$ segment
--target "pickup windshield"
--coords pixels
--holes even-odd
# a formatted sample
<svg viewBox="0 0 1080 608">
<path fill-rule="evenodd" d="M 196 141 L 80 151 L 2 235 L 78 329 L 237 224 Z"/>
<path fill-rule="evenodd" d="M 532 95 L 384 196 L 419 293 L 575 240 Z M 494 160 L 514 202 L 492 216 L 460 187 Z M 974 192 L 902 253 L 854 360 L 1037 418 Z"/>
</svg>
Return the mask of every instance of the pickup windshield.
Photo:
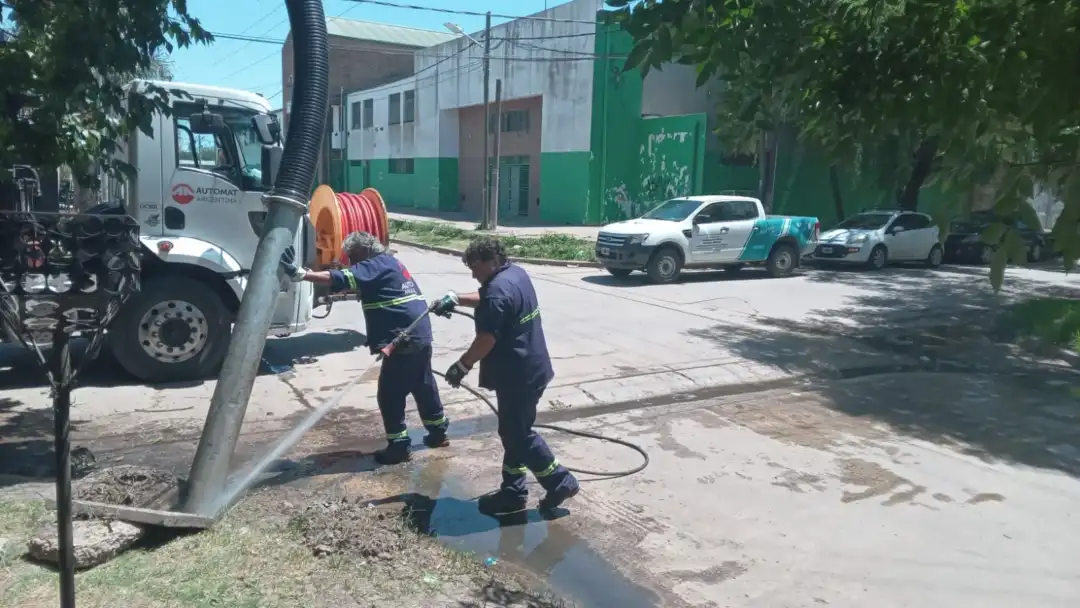
<svg viewBox="0 0 1080 608">
<path fill-rule="evenodd" d="M 688 217 L 701 205 L 700 201 L 681 199 L 673 199 L 665 202 L 654 208 L 642 216 L 643 219 L 651 219 L 676 222 L 683 221 Z"/>
<path fill-rule="evenodd" d="M 885 226 L 892 217 L 892 214 L 884 213 L 868 213 L 856 215 L 838 224 L 834 229 L 863 230 L 876 230 Z"/>
</svg>

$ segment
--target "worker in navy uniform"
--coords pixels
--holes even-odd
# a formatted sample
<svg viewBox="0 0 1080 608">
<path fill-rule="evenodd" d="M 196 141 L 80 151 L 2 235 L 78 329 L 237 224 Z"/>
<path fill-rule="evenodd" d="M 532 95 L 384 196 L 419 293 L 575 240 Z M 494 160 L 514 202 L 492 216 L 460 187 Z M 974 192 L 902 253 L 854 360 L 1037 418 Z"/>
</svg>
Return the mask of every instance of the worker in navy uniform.
<svg viewBox="0 0 1080 608">
<path fill-rule="evenodd" d="M 473 240 L 464 252 L 463 259 L 480 285 L 478 292 L 458 295 L 452 292 L 432 303 L 432 312 L 446 316 L 458 305 L 475 308 L 475 337 L 470 347 L 444 374 L 448 384 L 457 388 L 474 366 L 479 363 L 479 386 L 495 391 L 498 407 L 498 430 L 504 451 L 501 489 L 479 499 L 479 509 L 487 514 L 500 515 L 524 510 L 527 501 L 526 472 L 531 471 L 546 492 L 539 505 L 542 510 L 554 509 L 580 492 L 578 481 L 555 457 L 546 442 L 533 430 L 539 402 L 554 374 L 544 335 L 537 296 L 527 273 L 519 266 L 509 263 L 502 243 L 490 236 Z"/>
<path fill-rule="evenodd" d="M 354 232 L 345 239 L 343 247 L 352 266 L 339 270 L 313 271 L 298 267 L 292 246 L 287 249 L 280 262 L 285 273 L 293 282 L 305 281 L 329 287 L 332 292 L 346 291 L 357 292 L 364 312 L 368 347 L 376 355 L 413 322 L 421 319 L 408 336 L 382 363 L 378 382 L 377 399 L 389 445 L 374 454 L 376 462 L 386 465 L 395 464 L 408 460 L 410 456 L 410 443 L 406 422 L 406 398 L 410 393 L 414 398 L 427 433 L 422 442 L 432 448 L 448 446 L 448 424 L 432 369 L 432 332 L 426 303 L 418 286 L 408 270 L 371 233 Z"/>
</svg>

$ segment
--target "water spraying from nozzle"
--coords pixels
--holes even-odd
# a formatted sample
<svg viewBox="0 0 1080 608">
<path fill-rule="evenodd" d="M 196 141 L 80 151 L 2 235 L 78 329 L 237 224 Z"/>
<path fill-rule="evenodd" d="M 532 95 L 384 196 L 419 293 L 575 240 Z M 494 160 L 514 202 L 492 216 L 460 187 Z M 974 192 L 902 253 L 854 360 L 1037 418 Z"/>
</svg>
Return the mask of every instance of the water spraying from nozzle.
<svg viewBox="0 0 1080 608">
<path fill-rule="evenodd" d="M 310 412 L 301 422 L 279 441 L 245 473 L 235 482 L 228 485 L 222 493 L 212 504 L 212 513 L 218 514 L 231 505 L 241 494 L 254 485 L 260 476 L 278 459 L 296 445 L 304 434 L 309 430 L 331 410 L 339 404 L 344 397 L 380 359 L 375 359 L 364 369 L 355 374 L 352 380 L 344 386 L 334 395 L 326 399 L 315 409 Z"/>
</svg>

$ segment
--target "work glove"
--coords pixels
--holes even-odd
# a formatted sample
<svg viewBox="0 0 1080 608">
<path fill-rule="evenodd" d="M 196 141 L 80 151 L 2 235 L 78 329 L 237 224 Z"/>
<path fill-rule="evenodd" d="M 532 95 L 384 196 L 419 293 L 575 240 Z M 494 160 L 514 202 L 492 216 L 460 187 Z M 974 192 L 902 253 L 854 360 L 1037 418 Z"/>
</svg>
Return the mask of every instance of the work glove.
<svg viewBox="0 0 1080 608">
<path fill-rule="evenodd" d="M 459 303 L 459 298 L 455 292 L 449 291 L 447 294 L 438 299 L 431 302 L 430 307 L 431 312 L 439 316 L 449 318 L 452 312 Z"/>
<path fill-rule="evenodd" d="M 445 376 L 446 381 L 451 387 L 458 388 L 460 387 L 463 380 L 470 372 L 470 368 L 466 367 L 459 359 L 446 371 Z"/>
<path fill-rule="evenodd" d="M 297 283 L 302 281 L 307 271 L 296 264 L 296 256 L 294 246 L 290 246 L 285 249 L 282 255 L 279 262 L 285 274 L 292 282 Z"/>
</svg>

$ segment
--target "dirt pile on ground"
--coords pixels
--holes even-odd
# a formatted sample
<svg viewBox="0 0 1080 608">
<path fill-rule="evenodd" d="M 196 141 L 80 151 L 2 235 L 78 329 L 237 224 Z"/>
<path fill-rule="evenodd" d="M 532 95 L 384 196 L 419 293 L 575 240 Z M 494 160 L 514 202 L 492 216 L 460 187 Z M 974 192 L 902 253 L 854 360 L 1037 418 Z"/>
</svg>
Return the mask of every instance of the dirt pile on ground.
<svg viewBox="0 0 1080 608">
<path fill-rule="evenodd" d="M 74 499 L 115 505 L 154 508 L 172 506 L 161 502 L 168 503 L 178 497 L 183 482 L 173 474 L 161 470 L 131 465 L 121 465 L 100 470 L 80 480 L 73 485 Z"/>
<path fill-rule="evenodd" d="M 334 555 L 365 558 L 374 557 L 389 560 L 406 549 L 416 532 L 410 529 L 406 515 L 402 511 L 377 508 L 363 501 L 339 499 L 323 501 L 309 506 L 292 518 L 291 524 L 303 537 L 306 545 L 318 556 Z"/>
</svg>

